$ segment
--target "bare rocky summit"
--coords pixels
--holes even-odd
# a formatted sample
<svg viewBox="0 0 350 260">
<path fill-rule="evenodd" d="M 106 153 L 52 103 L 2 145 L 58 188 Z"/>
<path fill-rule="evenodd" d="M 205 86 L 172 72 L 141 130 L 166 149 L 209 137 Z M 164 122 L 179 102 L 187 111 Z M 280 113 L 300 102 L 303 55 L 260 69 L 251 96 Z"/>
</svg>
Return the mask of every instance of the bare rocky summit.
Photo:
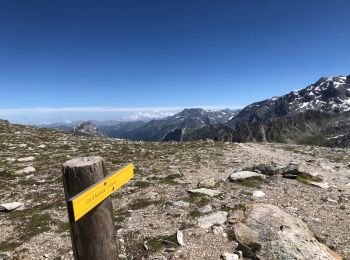
<svg viewBox="0 0 350 260">
<path fill-rule="evenodd" d="M 71 133 L 74 135 L 87 136 L 104 136 L 104 135 L 100 129 L 94 124 L 90 121 L 86 121 L 88 122 L 84 122 L 78 125 L 71 130 Z"/>
<path fill-rule="evenodd" d="M 350 180 L 349 149 L 270 143 L 233 143 L 202 141 L 178 143 L 172 142 L 148 142 L 119 140 L 101 137 L 76 136 L 59 131 L 10 124 L 0 121 L 0 204 L 11 208 L 0 210 L 0 258 L 21 259 L 72 259 L 68 220 L 63 189 L 61 168 L 63 163 L 74 158 L 84 156 L 100 156 L 105 158 L 108 170 L 113 171 L 127 162 L 133 162 L 136 166 L 134 179 L 112 195 L 114 222 L 116 228 L 120 259 L 243 259 L 338 259 L 350 257 Z M 230 180 L 230 176 L 242 176 L 241 171 L 259 173 L 254 177 Z"/>
</svg>

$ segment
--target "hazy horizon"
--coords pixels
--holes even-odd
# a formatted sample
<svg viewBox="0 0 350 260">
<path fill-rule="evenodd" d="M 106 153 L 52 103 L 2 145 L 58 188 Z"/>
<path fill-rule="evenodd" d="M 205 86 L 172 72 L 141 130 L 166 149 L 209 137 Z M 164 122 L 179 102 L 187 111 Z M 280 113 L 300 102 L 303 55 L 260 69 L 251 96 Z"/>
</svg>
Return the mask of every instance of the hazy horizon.
<svg viewBox="0 0 350 260">
<path fill-rule="evenodd" d="M 201 108 L 207 110 L 239 109 L 242 107 L 230 106 L 186 106 L 182 107 L 146 107 L 142 108 L 138 107 L 131 108 L 111 107 L 52 107 L 25 108 L 5 109 L 0 109 L 0 119 L 8 120 L 12 123 L 28 124 L 33 125 L 41 125 L 57 123 L 68 123 L 76 121 L 85 121 L 90 120 L 103 122 L 111 120 L 122 121 L 149 120 L 154 119 L 158 119 L 173 115 L 186 108 Z"/>
</svg>

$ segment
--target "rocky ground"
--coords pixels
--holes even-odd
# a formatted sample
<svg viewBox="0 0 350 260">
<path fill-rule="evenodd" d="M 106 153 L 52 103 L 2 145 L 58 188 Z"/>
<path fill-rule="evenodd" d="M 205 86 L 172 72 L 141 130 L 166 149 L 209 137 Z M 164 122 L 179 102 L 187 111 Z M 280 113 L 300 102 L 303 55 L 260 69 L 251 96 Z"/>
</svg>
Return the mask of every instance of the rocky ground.
<svg viewBox="0 0 350 260">
<path fill-rule="evenodd" d="M 136 142 L 98 137 L 77 137 L 62 132 L 9 124 L 0 121 L 0 204 L 18 202 L 20 207 L 13 211 L 5 212 L 0 206 L 0 258 L 23 259 L 71 259 L 72 255 L 67 214 L 62 183 L 61 166 L 67 160 L 81 156 L 99 155 L 105 158 L 109 171 L 115 170 L 126 162 L 133 162 L 136 166 L 134 179 L 112 195 L 115 224 L 119 246 L 120 258 L 131 259 L 216 259 L 236 259 L 242 250 L 247 258 L 247 252 L 239 246 L 246 240 L 239 235 L 243 225 L 237 223 L 244 222 L 243 230 L 257 228 L 251 219 L 258 214 L 266 229 L 266 221 L 271 221 L 271 227 L 279 221 L 269 215 L 265 219 L 266 208 L 272 207 L 269 212 L 278 212 L 291 225 L 281 224 L 276 231 L 253 231 L 261 236 L 262 232 L 271 239 L 280 239 L 283 234 L 293 234 L 296 220 L 303 222 L 295 225 L 312 231 L 305 239 L 321 248 L 319 243 L 326 245 L 345 259 L 350 259 L 350 179 L 349 150 L 267 143 L 222 143 L 209 141 L 176 143 Z M 229 175 L 242 170 L 261 172 L 266 175 L 230 182 Z M 188 191 L 204 186 L 210 190 L 199 190 L 210 195 Z M 262 254 L 267 246 L 258 241 Z M 291 162 L 292 174 L 285 169 Z M 276 210 L 270 205 L 279 206 Z"/>
</svg>

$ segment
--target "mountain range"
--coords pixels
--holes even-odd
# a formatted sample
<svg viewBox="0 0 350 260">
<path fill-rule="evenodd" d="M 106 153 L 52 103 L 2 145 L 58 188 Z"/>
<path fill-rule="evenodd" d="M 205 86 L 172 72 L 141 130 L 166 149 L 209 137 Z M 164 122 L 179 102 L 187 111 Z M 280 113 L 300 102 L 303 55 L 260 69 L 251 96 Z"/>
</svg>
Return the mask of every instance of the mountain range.
<svg viewBox="0 0 350 260">
<path fill-rule="evenodd" d="M 93 121 L 100 134 L 110 137 L 134 140 L 153 141 L 189 141 L 210 139 L 218 141 L 241 142 L 278 142 L 304 144 L 338 147 L 348 147 L 350 143 L 350 76 L 337 76 L 335 77 L 323 77 L 313 84 L 303 89 L 294 91 L 279 97 L 274 97 L 248 105 L 241 110 L 231 110 L 209 111 L 199 108 L 185 109 L 179 113 L 162 119 L 155 119 L 147 122 L 141 121 L 111 121 L 107 123 Z M 57 125 L 66 130 L 70 131 L 73 126 Z M 94 128 L 87 124 L 90 130 Z"/>
<path fill-rule="evenodd" d="M 184 140 L 212 139 L 217 140 L 238 142 L 257 141 L 280 142 L 346 147 L 349 145 L 350 135 L 349 131 L 350 119 L 350 76 L 338 76 L 334 77 L 320 78 L 317 82 L 305 88 L 279 97 L 275 97 L 248 105 L 233 118 L 224 124 L 218 124 L 214 126 L 206 126 L 200 129 L 188 132 L 181 138 Z"/>
</svg>

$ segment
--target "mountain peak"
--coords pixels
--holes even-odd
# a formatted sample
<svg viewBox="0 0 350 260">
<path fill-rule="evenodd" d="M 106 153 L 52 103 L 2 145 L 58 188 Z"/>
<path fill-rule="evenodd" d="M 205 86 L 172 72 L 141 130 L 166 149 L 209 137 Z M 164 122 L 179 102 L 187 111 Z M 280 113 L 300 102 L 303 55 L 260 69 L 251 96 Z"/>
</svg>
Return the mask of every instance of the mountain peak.
<svg viewBox="0 0 350 260">
<path fill-rule="evenodd" d="M 265 121 L 264 120 L 277 118 L 288 115 L 293 115 L 311 110 L 327 113 L 340 113 L 350 111 L 350 76 L 336 76 L 334 77 L 322 77 L 315 83 L 310 85 L 303 89 L 293 91 L 288 94 L 254 103 L 246 107 L 234 118 L 227 124 L 234 129 L 248 123 Z"/>
<path fill-rule="evenodd" d="M 92 136 L 104 136 L 104 135 L 97 127 L 97 126 L 90 121 L 87 121 L 80 124 L 73 128 L 74 129 L 70 132 L 75 135 Z"/>
</svg>

